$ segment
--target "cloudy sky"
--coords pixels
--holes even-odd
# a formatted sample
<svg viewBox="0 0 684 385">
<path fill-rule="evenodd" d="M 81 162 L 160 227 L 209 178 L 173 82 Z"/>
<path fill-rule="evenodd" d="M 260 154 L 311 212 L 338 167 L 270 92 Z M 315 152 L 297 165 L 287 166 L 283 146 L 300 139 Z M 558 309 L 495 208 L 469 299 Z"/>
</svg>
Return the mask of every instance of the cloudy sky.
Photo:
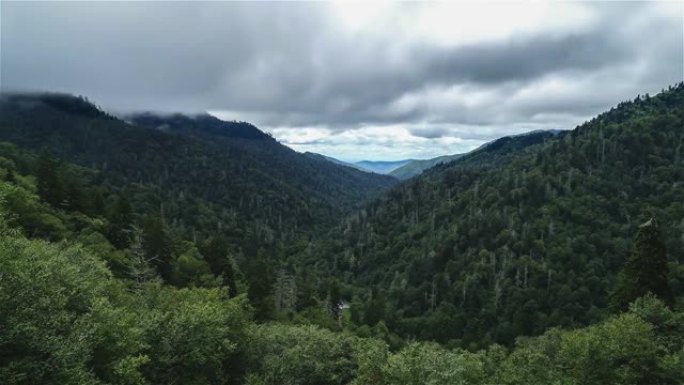
<svg viewBox="0 0 684 385">
<path fill-rule="evenodd" d="M 464 152 L 497 137 L 539 129 L 569 129 L 622 100 L 657 91 L 684 79 L 684 3 L 592 2 L 355 3 L 351 2 L 307 3 L 148 2 L 1 2 L 0 7 L 0 69 L 2 90 L 51 90 L 81 94 L 112 111 L 146 110 L 195 112 L 208 111 L 224 119 L 246 120 L 275 135 L 283 143 L 301 151 L 313 151 L 347 160 L 421 158 Z"/>
</svg>

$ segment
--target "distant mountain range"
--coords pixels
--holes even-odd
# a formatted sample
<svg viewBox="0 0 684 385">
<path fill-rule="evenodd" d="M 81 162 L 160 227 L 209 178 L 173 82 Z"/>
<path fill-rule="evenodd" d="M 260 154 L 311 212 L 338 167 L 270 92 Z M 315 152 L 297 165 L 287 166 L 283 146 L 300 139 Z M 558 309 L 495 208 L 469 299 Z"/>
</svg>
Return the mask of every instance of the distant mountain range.
<svg viewBox="0 0 684 385">
<path fill-rule="evenodd" d="M 381 174 L 388 174 L 394 170 L 403 166 L 408 163 L 412 161 L 412 159 L 404 159 L 406 160 L 390 161 L 370 161 L 366 160 L 354 163 L 355 165 L 365 170 Z"/>
<path fill-rule="evenodd" d="M 413 159 L 409 159 L 394 161 L 372 161 L 366 160 L 352 163 L 343 161 L 336 158 L 316 153 L 306 152 L 304 154 L 312 158 L 323 159 L 336 164 L 353 168 L 359 170 L 372 173 L 388 175 L 395 170 L 411 162 L 416 161 Z"/>
<path fill-rule="evenodd" d="M 370 161 L 366 160 L 353 163 L 349 162 L 345 162 L 335 158 L 315 153 L 307 152 L 304 154 L 312 158 L 323 159 L 336 164 L 345 166 L 368 172 L 390 175 L 400 180 L 406 180 L 421 174 L 426 170 L 431 168 L 440 164 L 446 164 L 468 155 L 488 153 L 499 148 L 499 147 L 513 144 L 514 148 L 521 148 L 531 144 L 535 144 L 541 139 L 546 137 L 558 135 L 564 131 L 560 130 L 536 130 L 520 134 L 503 137 L 486 143 L 472 151 L 461 154 L 445 155 L 427 159 L 407 159 L 396 161 Z"/>
<path fill-rule="evenodd" d="M 446 163 L 459 158 L 464 154 L 455 154 L 453 155 L 446 155 L 428 159 L 413 159 L 400 167 L 389 172 L 389 175 L 393 176 L 398 179 L 403 180 L 419 175 L 425 170 L 442 163 Z"/>
<path fill-rule="evenodd" d="M 366 172 L 373 172 L 373 171 L 360 166 L 354 163 L 346 162 L 333 157 L 311 152 L 306 152 L 303 154 L 313 159 L 323 160 L 339 165 L 349 167 L 358 170 Z"/>
</svg>

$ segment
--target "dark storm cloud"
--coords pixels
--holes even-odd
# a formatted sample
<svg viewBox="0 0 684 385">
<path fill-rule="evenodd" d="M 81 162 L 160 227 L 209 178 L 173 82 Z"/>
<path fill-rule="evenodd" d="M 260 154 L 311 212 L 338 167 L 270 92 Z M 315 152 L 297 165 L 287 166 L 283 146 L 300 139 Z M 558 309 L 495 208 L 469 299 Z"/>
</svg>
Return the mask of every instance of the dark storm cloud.
<svg viewBox="0 0 684 385">
<path fill-rule="evenodd" d="M 279 128 L 282 135 L 302 127 L 324 127 L 331 136 L 324 141 L 331 144 L 339 133 L 371 126 L 404 125 L 408 133 L 424 139 L 454 138 L 484 140 L 530 128 L 570 128 L 588 117 L 637 93 L 654 92 L 683 78 L 682 7 L 635 3 L 581 3 L 593 19 L 575 28 L 549 28 L 451 44 L 428 38 L 416 38 L 412 24 L 402 32 L 393 21 L 367 30 L 349 30 L 330 3 L 287 3 L 151 2 L 115 3 L 51 2 L 45 3 L 1 2 L 1 84 L 3 89 L 52 90 L 83 94 L 107 108 L 116 110 L 223 111 L 221 116 L 249 120 L 263 127 Z M 422 4 L 398 5 L 387 20 L 407 18 Z M 292 140 L 292 143 L 319 144 L 322 139 Z"/>
</svg>

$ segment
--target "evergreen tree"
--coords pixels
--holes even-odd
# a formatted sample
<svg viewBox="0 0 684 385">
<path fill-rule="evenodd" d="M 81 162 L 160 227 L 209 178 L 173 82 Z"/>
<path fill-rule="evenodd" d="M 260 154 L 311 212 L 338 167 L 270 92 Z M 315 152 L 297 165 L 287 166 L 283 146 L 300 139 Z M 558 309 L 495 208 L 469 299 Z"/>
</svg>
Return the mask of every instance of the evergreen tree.
<svg viewBox="0 0 684 385">
<path fill-rule="evenodd" d="M 231 298 L 237 296 L 237 285 L 236 280 L 235 265 L 233 260 L 228 253 L 230 246 L 230 242 L 222 235 L 216 235 L 199 244 L 199 250 L 205 260 L 209 265 L 213 274 L 223 278 L 223 284 L 228 287 L 228 293 Z"/>
<path fill-rule="evenodd" d="M 254 308 L 254 315 L 255 319 L 260 321 L 270 319 L 275 311 L 274 307 L 273 290 L 273 275 L 270 264 L 265 256 L 263 250 L 259 250 L 256 255 L 246 262 L 245 269 L 245 273 L 249 287 L 247 293 L 250 303 Z"/>
<path fill-rule="evenodd" d="M 674 301 L 672 292 L 668 284 L 668 269 L 665 245 L 661 238 L 658 222 L 654 217 L 640 225 L 635 242 L 635 251 L 625 264 L 618 277 L 617 287 L 612 297 L 612 305 L 615 310 L 626 310 L 630 303 L 646 294 L 651 293 L 671 306 Z"/>
<path fill-rule="evenodd" d="M 329 283 L 328 288 L 328 292 L 327 303 L 328 311 L 335 320 L 339 319 L 341 312 L 342 301 L 339 283 L 336 279 L 332 279 Z"/>
<path fill-rule="evenodd" d="M 142 245 L 145 255 L 157 269 L 160 275 L 168 282 L 172 275 L 172 250 L 171 239 L 161 219 L 157 216 L 151 215 L 147 215 L 144 221 L 142 231 Z"/>
<path fill-rule="evenodd" d="M 66 199 L 63 182 L 60 177 L 60 165 L 58 160 L 47 151 L 42 151 L 38 160 L 36 176 L 38 180 L 38 193 L 42 200 L 48 203 L 54 207 L 61 207 L 64 203 L 65 197 Z"/>
<path fill-rule="evenodd" d="M 109 227 L 107 236 L 110 242 L 116 247 L 120 249 L 123 249 L 129 246 L 131 239 L 131 229 L 133 213 L 132 205 L 124 193 L 118 196 L 109 211 Z"/>
<path fill-rule="evenodd" d="M 132 239 L 130 247 L 130 253 L 131 255 L 129 267 L 129 275 L 134 283 L 134 290 L 137 292 L 142 292 L 145 284 L 151 281 L 155 278 L 156 274 L 155 270 L 150 266 L 151 261 L 147 259 L 143 248 L 141 231 L 135 227 L 132 232 Z"/>
<path fill-rule="evenodd" d="M 275 310 L 280 313 L 286 313 L 295 310 L 297 299 L 297 289 L 295 280 L 293 276 L 287 273 L 286 269 L 280 269 L 277 274 L 274 287 L 274 302 Z"/>
<path fill-rule="evenodd" d="M 14 171 L 15 170 L 9 169 L 7 172 L 5 179 L 7 182 L 12 183 L 16 183 L 16 177 Z"/>
</svg>

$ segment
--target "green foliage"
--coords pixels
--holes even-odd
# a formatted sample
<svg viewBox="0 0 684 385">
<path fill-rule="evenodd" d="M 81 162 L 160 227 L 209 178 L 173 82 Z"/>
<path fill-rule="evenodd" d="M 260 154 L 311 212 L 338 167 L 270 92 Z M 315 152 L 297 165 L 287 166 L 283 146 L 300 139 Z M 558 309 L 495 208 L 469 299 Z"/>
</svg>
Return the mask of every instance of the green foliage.
<svg viewBox="0 0 684 385">
<path fill-rule="evenodd" d="M 537 335 L 552 327 L 580 327 L 606 318 L 610 292 L 625 258 L 631 253 L 633 235 L 646 214 L 657 217 L 662 225 L 662 241 L 669 252 L 670 286 L 679 295 L 683 287 L 684 233 L 684 156 L 684 82 L 654 97 L 626 102 L 568 132 L 539 132 L 499 140 L 447 164 L 439 165 L 400 185 L 345 220 L 320 243 L 309 260 L 319 264 L 322 257 L 329 263 L 318 270 L 342 279 L 342 283 L 355 288 L 347 299 L 358 297 L 352 317 L 357 323 L 373 325 L 382 318 L 390 330 L 406 338 L 414 337 L 471 349 L 482 348 L 493 342 L 511 346 L 518 335 Z M 664 259 L 660 257 L 658 268 L 662 275 Z"/>
<path fill-rule="evenodd" d="M 386 383 L 392 385 L 402 385 L 423 384 L 430 385 L 467 384 L 482 384 L 484 380 L 483 363 L 480 355 L 461 351 L 449 351 L 435 344 L 423 343 L 413 343 L 390 357 L 384 369 Z"/>
<path fill-rule="evenodd" d="M 681 369 L 684 319 L 681 313 L 674 313 L 655 297 L 644 297 L 633 304 L 630 311 L 590 327 L 571 331 L 553 329 L 538 337 L 519 338 L 511 352 L 500 346 L 494 345 L 485 350 L 473 353 L 459 349 L 448 349 L 433 343 L 415 342 L 394 353 L 390 352 L 384 343 L 373 339 L 360 339 L 312 327 L 296 327 L 281 325 L 260 325 L 250 331 L 248 384 L 337 384 L 352 380 L 352 384 L 552 384 L 557 385 L 604 384 L 681 384 L 684 379 Z"/>
<path fill-rule="evenodd" d="M 662 289 L 669 284 L 678 295 L 683 283 L 682 254 L 684 160 L 681 156 L 684 83 L 656 97 L 626 103 L 566 134 L 540 133 L 497 141 L 449 164 L 437 166 L 342 221 L 331 236 L 321 236 L 336 217 L 387 183 L 300 158 L 245 122 L 225 124 L 206 117 L 162 119 L 166 132 L 122 123 L 84 100 L 56 96 L 0 102 L 0 136 L 34 149 L 45 145 L 63 160 L 0 142 L 0 383 L 5 384 L 407 384 L 640 384 L 671 385 L 684 383 L 684 315 Z M 642 226 L 625 273 L 632 288 L 628 312 L 608 317 L 606 290 L 611 287 L 642 213 L 660 217 L 662 234 Z M 585 328 L 565 329 L 548 327 L 591 324 Z M 670 251 L 669 283 L 664 249 Z M 274 165 L 263 154 L 273 154 Z"/>
<path fill-rule="evenodd" d="M 595 384 L 599 383 L 622 384 L 679 384 L 684 378 L 675 368 L 680 364 L 678 360 L 683 341 L 681 335 L 682 319 L 670 311 L 663 303 L 652 297 L 648 297 L 639 300 L 633 304 L 630 312 L 617 316 L 597 325 L 575 331 L 567 332 L 552 330 L 537 338 L 519 340 L 516 348 L 502 363 L 501 369 L 497 374 L 499 383 L 510 384 L 530 383 L 543 384 Z"/>
<path fill-rule="evenodd" d="M 0 237 L 0 384 L 58 383 L 63 384 L 107 383 L 128 384 L 165 384 L 177 381 L 190 384 L 231 384 L 241 373 L 239 362 L 244 341 L 244 330 L 248 317 L 244 299 L 228 300 L 223 289 L 208 289 L 178 290 L 151 284 L 140 294 L 132 294 L 123 282 L 114 279 L 103 263 L 87 253 L 79 246 L 53 245 L 42 241 L 25 239 L 10 232 Z"/>
<path fill-rule="evenodd" d="M 148 330 L 147 337 L 150 348 L 146 351 L 151 363 L 142 370 L 151 383 L 158 384 L 180 383 L 185 384 L 218 384 L 235 383 L 241 371 L 241 351 L 244 347 L 245 341 L 244 328 L 246 324 L 245 302 L 242 296 L 228 302 L 225 291 L 218 289 L 160 289 L 147 294 L 146 303 L 151 308 L 154 327 Z"/>
<path fill-rule="evenodd" d="M 21 228 L 25 234 L 32 236 L 56 240 L 62 239 L 67 234 L 67 229 L 63 221 L 59 218 L 58 214 L 51 210 L 39 201 L 35 194 L 25 188 L 12 183 L 0 182 L 0 195 L 2 198 L 2 208 L 6 214 L 10 226 L 15 226 Z"/>
<path fill-rule="evenodd" d="M 135 331 L 130 315 L 123 312 L 112 311 L 110 292 L 120 290 L 103 264 L 89 257 L 78 247 L 60 248 L 41 241 L 33 241 L 6 235 L 0 241 L 0 269 L 2 276 L 0 287 L 0 376 L 4 383 L 96 383 L 98 375 L 108 377 L 116 375 L 96 358 L 108 335 L 121 333 L 122 329 L 129 329 L 134 335 Z M 118 347 L 119 354 L 111 357 L 109 363 L 115 365 L 122 359 L 137 355 L 136 341 L 121 340 L 122 345 L 129 342 L 133 345 Z M 115 320 L 111 316 L 123 316 Z"/>
<path fill-rule="evenodd" d="M 204 260 L 202 256 L 197 249 L 193 247 L 189 250 L 179 255 L 175 263 L 176 268 L 170 281 L 181 287 L 188 286 L 212 286 L 212 282 L 216 282 L 209 266 Z"/>
<path fill-rule="evenodd" d="M 161 218 L 153 215 L 147 215 L 143 221 L 142 232 L 142 247 L 146 258 L 154 265 L 161 276 L 166 280 L 170 282 L 173 274 L 173 265 L 172 246 L 170 237 Z"/>
<path fill-rule="evenodd" d="M 258 326 L 251 329 L 248 353 L 251 375 L 248 384 L 298 385 L 322 385 L 347 384 L 355 378 L 358 369 L 357 346 L 359 339 L 348 335 L 335 333 L 312 326 L 288 326 L 275 324 Z M 364 372 L 369 377 L 372 373 Z M 371 371 L 365 366 L 366 371 Z"/>
<path fill-rule="evenodd" d="M 250 256 L 260 247 L 278 248 L 280 242 L 296 242 L 299 238 L 333 224 L 339 217 L 397 181 L 392 177 L 364 172 L 300 154 L 280 144 L 267 134 L 245 122 L 225 122 L 208 115 L 186 116 L 178 114 L 164 117 L 147 114 L 127 117 L 127 122 L 109 116 L 84 99 L 60 94 L 34 95 L 4 95 L 0 103 L 0 138 L 32 151 L 47 150 L 41 158 L 39 170 L 41 198 L 56 207 L 76 205 L 69 190 L 77 185 L 60 173 L 60 161 L 70 162 L 99 171 L 98 184 L 126 199 L 112 212 L 112 229 L 110 239 L 119 249 L 129 246 L 124 232 L 133 223 L 124 215 L 129 212 L 162 216 L 171 231 L 186 239 L 205 238 L 220 232 L 229 240 L 233 254 L 241 250 Z M 129 211 L 123 203 L 133 207 Z"/>
<path fill-rule="evenodd" d="M 665 244 L 662 240 L 656 219 L 652 218 L 640 226 L 635 240 L 636 251 L 627 261 L 623 270 L 619 275 L 617 287 L 613 294 L 612 303 L 614 308 L 622 310 L 626 309 L 630 303 L 638 298 L 651 293 L 671 306 L 674 301 L 673 295 L 668 282 L 668 268 Z"/>
</svg>

